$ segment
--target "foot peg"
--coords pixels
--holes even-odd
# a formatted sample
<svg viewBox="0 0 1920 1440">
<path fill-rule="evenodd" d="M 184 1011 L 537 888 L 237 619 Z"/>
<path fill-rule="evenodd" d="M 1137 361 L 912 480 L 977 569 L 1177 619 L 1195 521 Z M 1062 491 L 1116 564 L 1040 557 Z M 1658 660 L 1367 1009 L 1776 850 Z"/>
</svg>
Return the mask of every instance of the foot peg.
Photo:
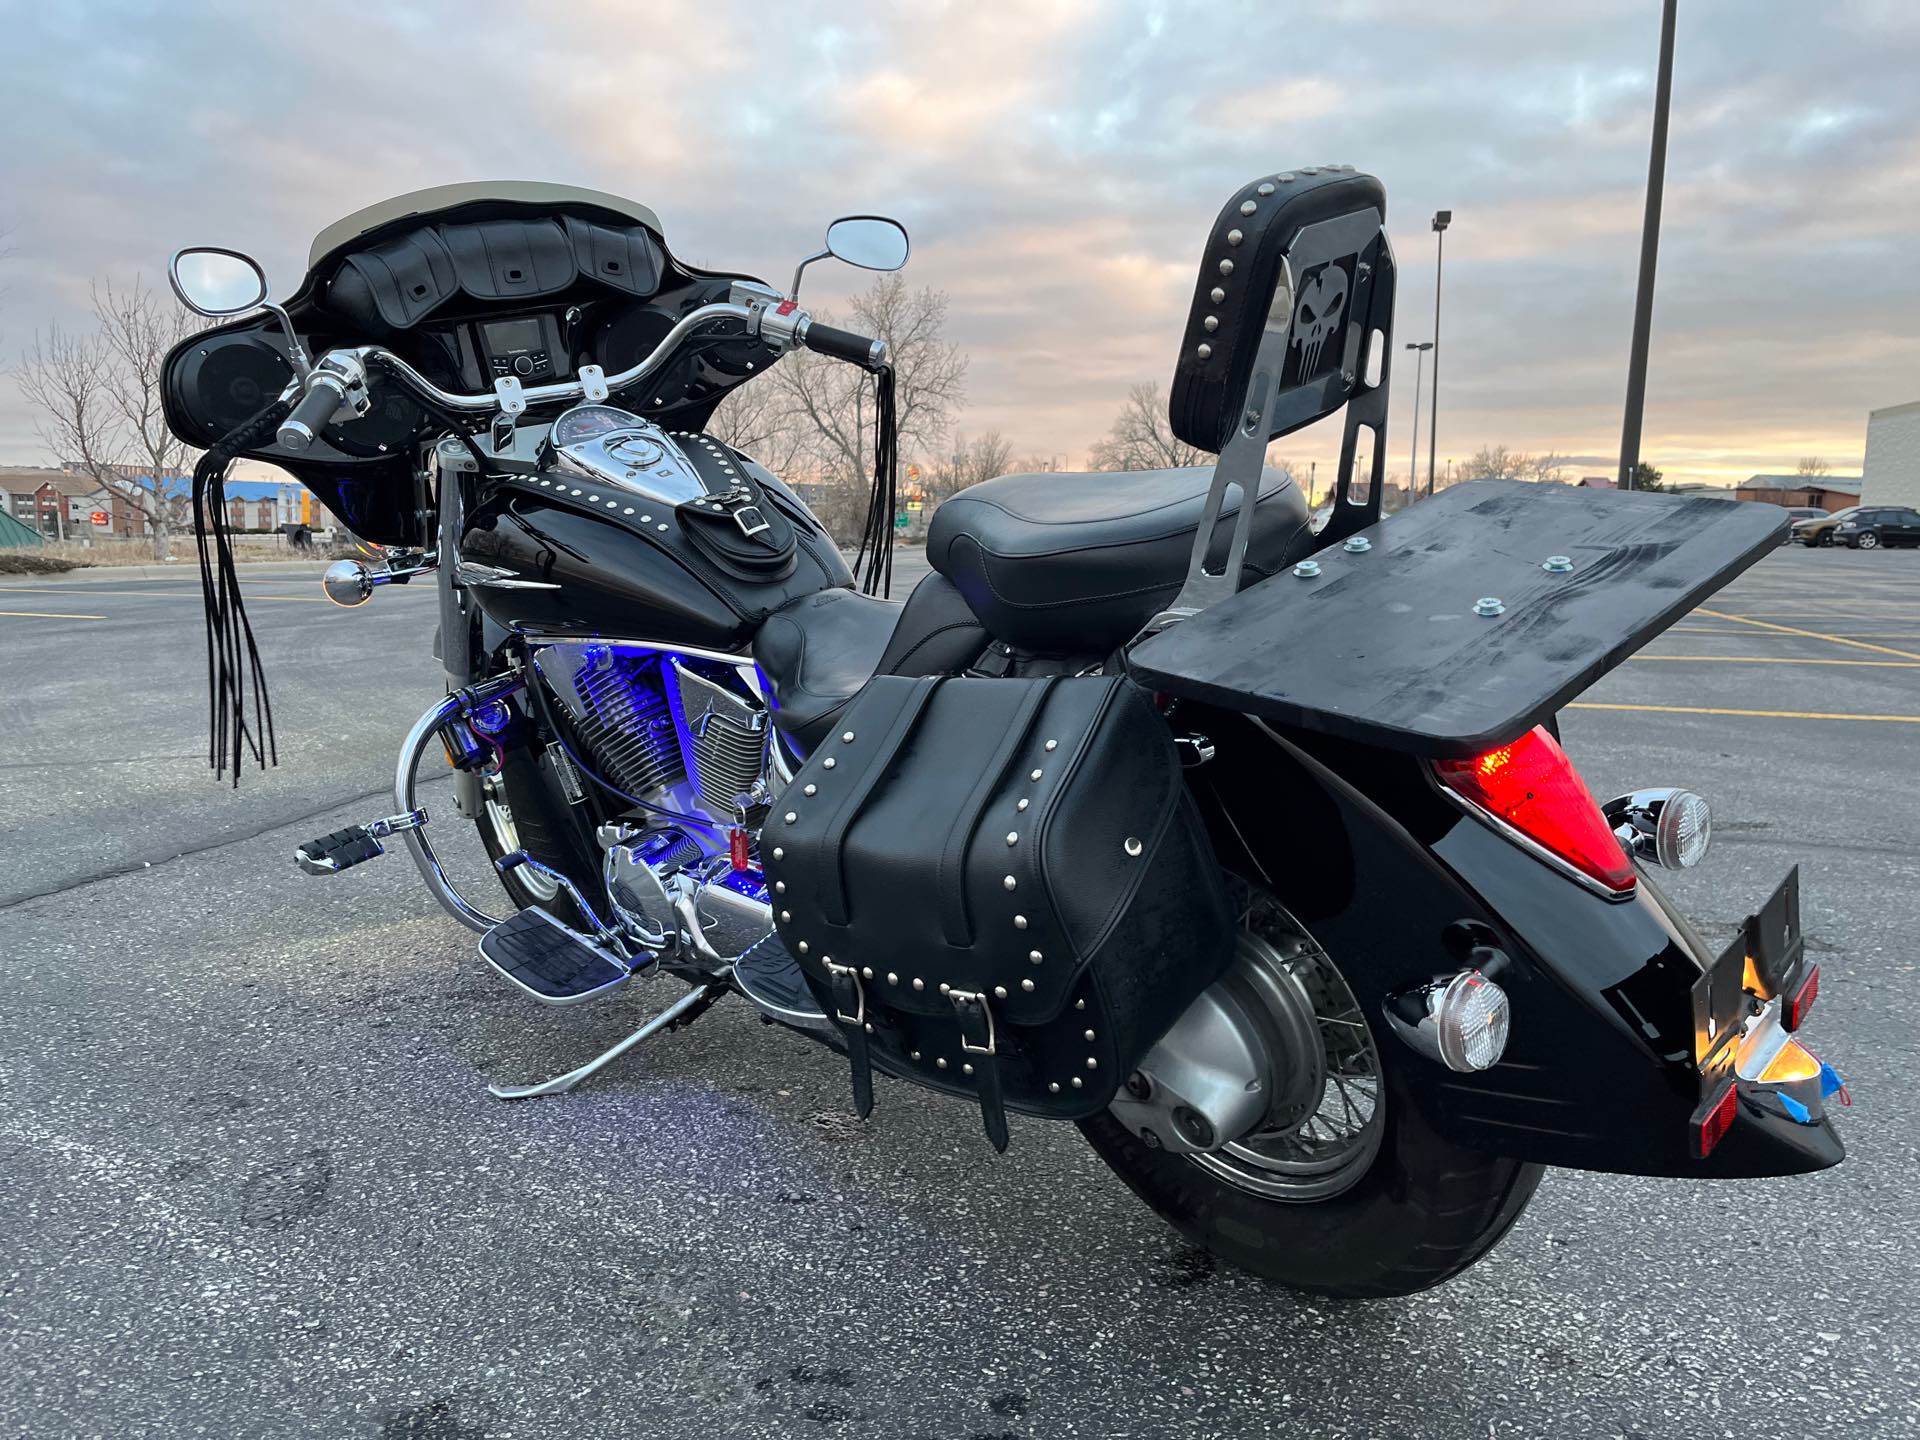
<svg viewBox="0 0 1920 1440">
<path fill-rule="evenodd" d="M 538 906 L 525 909 L 490 929 L 478 942 L 479 952 L 499 973 L 542 1003 L 557 1006 L 577 1004 L 603 994 L 628 980 L 635 972 L 632 966 L 623 958 L 568 927 L 544 909 Z"/>
<path fill-rule="evenodd" d="M 423 826 L 427 819 L 426 810 L 422 809 L 346 828 L 304 843 L 295 852 L 296 863 L 306 873 L 318 875 L 334 874 L 386 853 L 380 840 L 399 832 Z"/>
</svg>

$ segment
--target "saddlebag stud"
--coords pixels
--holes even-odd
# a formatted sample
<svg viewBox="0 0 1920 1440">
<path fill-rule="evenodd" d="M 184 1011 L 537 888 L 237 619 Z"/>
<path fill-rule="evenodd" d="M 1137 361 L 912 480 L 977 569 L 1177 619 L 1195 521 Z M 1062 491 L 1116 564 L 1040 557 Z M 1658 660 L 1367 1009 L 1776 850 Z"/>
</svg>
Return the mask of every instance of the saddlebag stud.
<svg viewBox="0 0 1920 1440">
<path fill-rule="evenodd" d="M 1473 607 L 1475 614 L 1484 617 L 1493 617 L 1502 614 L 1505 608 L 1503 601 L 1498 597 L 1489 597 L 1478 598 Z"/>
<path fill-rule="evenodd" d="M 1342 549 L 1350 553 L 1365 553 L 1371 550 L 1372 542 L 1368 537 L 1361 535 L 1355 535 L 1348 538 L 1344 543 Z"/>
<path fill-rule="evenodd" d="M 1574 568 L 1570 557 L 1563 555 L 1550 555 L 1543 563 L 1541 567 L 1544 571 L 1552 573 L 1568 573 Z"/>
<path fill-rule="evenodd" d="M 1292 573 L 1298 578 L 1313 578 L 1318 576 L 1321 572 L 1320 564 L 1315 560 L 1301 560 L 1293 566 Z"/>
</svg>

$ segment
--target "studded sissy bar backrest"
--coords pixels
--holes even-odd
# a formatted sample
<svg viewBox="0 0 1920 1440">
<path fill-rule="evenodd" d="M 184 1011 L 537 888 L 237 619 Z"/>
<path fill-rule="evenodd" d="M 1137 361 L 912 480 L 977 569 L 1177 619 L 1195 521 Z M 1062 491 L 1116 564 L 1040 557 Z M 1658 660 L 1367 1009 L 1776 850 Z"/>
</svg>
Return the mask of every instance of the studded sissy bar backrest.
<svg viewBox="0 0 1920 1440">
<path fill-rule="evenodd" d="M 1262 445 L 1348 406 L 1335 522 L 1319 535 L 1324 545 L 1377 518 L 1387 450 L 1385 428 L 1395 267 L 1384 229 L 1385 195 L 1382 182 L 1345 164 L 1271 172 L 1242 185 L 1222 208 L 1205 242 L 1190 313 L 1182 337 L 1169 400 L 1170 425 L 1178 438 L 1209 452 L 1223 452 L 1237 435 Z M 1374 460 L 1365 490 L 1348 503 L 1357 432 L 1365 425 Z"/>
</svg>

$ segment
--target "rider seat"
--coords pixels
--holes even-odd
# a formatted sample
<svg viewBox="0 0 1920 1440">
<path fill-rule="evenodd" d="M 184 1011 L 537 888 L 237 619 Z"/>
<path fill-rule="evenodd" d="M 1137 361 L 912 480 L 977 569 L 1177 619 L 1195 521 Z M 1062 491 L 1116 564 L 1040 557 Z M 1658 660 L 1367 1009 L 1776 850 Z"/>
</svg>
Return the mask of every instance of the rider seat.
<svg viewBox="0 0 1920 1440">
<path fill-rule="evenodd" d="M 991 637 L 1029 654 L 1101 660 L 1128 640 L 1173 599 L 1183 581 L 1212 473 L 1207 467 L 1147 471 L 1017 474 L 981 483 L 947 500 L 935 515 L 926 547 L 935 573 L 921 582 L 903 608 L 843 588 L 818 592 L 791 603 L 769 617 L 754 640 L 754 654 L 777 699 L 776 724 L 806 750 L 823 739 L 853 696 L 874 674 L 956 674 L 978 659 Z M 1288 565 L 1311 545 L 1304 502 L 1285 471 L 1266 470 L 1243 567 L 1243 583 L 1253 583 Z M 1224 565 L 1229 525 L 1222 524 L 1212 566 Z M 1239 512 L 1236 499 L 1223 508 L 1229 520 Z"/>
</svg>

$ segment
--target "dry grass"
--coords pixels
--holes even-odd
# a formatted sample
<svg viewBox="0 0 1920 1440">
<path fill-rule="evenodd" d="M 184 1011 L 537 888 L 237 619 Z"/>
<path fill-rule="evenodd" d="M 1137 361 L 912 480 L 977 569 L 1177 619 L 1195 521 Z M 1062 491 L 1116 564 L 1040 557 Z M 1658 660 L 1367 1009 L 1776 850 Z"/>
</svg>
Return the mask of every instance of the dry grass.
<svg viewBox="0 0 1920 1440">
<path fill-rule="evenodd" d="M 35 550 L 4 553 L 29 553 L 64 562 L 66 567 L 105 568 L 156 564 L 151 540 L 100 541 L 88 546 L 75 541 L 50 543 Z M 280 536 L 233 536 L 236 562 L 278 561 L 327 558 L 325 550 L 317 546 L 313 552 L 293 551 Z M 197 567 L 194 539 L 190 531 L 172 536 L 168 564 L 191 571 Z"/>
</svg>

